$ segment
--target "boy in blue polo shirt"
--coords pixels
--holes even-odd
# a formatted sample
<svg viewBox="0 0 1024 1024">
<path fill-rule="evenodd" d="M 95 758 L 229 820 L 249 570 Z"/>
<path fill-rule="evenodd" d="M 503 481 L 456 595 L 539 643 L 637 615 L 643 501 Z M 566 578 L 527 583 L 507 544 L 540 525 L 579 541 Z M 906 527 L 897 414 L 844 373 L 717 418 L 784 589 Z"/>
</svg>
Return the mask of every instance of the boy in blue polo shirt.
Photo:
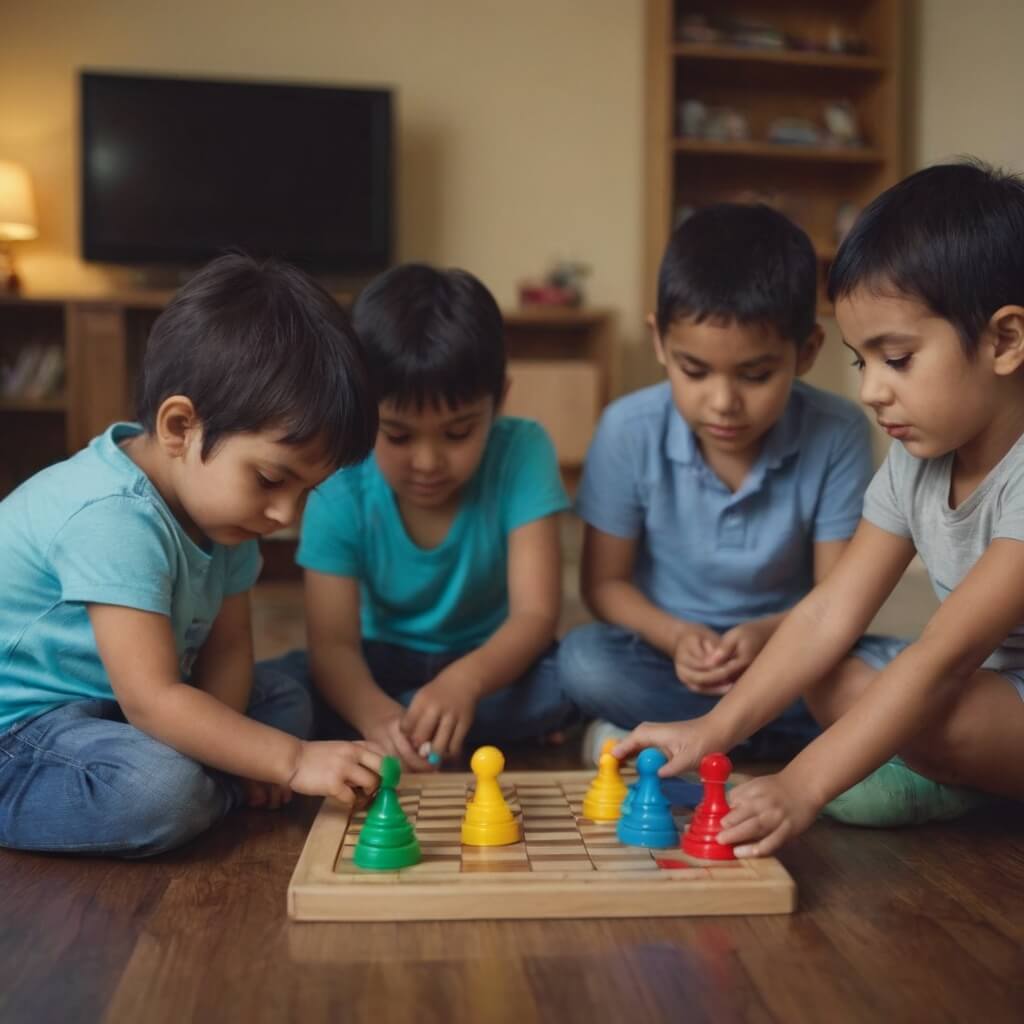
<svg viewBox="0 0 1024 1024">
<path fill-rule="evenodd" d="M 769 207 L 723 204 L 697 212 L 674 232 L 660 266 L 656 317 L 649 318 L 658 359 L 669 380 L 618 400 L 605 411 L 587 456 L 576 507 L 586 524 L 580 590 L 599 622 L 573 630 L 560 647 L 559 671 L 566 694 L 596 722 L 585 739 L 585 757 L 595 760 L 603 741 L 645 721 L 672 721 L 702 716 L 731 688 L 793 606 L 829 571 L 855 530 L 872 468 L 868 423 L 854 404 L 794 379 L 811 369 L 823 341 L 816 320 L 817 262 L 807 235 Z M 747 753 L 764 757 L 788 756 L 819 732 L 801 701 L 753 737 Z"/>
<path fill-rule="evenodd" d="M 499 415 L 507 386 L 503 322 L 494 298 L 478 280 L 466 272 L 407 263 L 378 276 L 360 295 L 353 312 L 354 326 L 365 345 L 381 424 L 371 459 L 334 475 L 311 495 L 303 523 L 297 561 L 304 567 L 309 651 L 289 654 L 278 664 L 313 686 L 321 698 L 320 731 L 328 735 L 361 734 L 418 771 L 429 769 L 438 758 L 458 754 L 467 735 L 473 744 L 537 738 L 564 725 L 575 712 L 558 687 L 555 636 L 560 607 L 561 577 L 557 514 L 568 507 L 552 442 L 537 422 Z"/>
</svg>

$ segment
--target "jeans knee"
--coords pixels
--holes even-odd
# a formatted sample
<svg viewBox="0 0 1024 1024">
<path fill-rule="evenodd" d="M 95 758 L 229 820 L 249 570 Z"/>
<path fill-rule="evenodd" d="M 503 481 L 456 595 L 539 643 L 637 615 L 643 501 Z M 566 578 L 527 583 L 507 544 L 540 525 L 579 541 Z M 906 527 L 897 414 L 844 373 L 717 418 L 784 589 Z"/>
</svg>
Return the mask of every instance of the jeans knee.
<svg viewBox="0 0 1024 1024">
<path fill-rule="evenodd" d="M 258 663 L 254 668 L 253 691 L 249 709 L 250 716 L 263 723 L 282 730 L 300 739 L 307 739 L 312 736 L 314 721 L 314 704 L 311 686 L 305 666 L 305 652 L 293 652 L 283 658 L 274 661 Z M 302 661 L 298 661 L 297 655 L 302 655 Z"/>
<path fill-rule="evenodd" d="M 231 798 L 226 784 L 200 764 L 181 754 L 165 760 L 159 771 L 139 780 L 131 797 L 130 817 L 126 822 L 122 856 L 130 858 L 145 857 L 175 849 L 208 829 L 231 809 Z"/>
<path fill-rule="evenodd" d="M 610 642 L 608 627 L 597 622 L 575 628 L 561 641 L 558 657 L 558 670 L 563 691 L 572 700 L 585 704 L 587 697 L 594 698 L 621 687 L 620 661 Z"/>
</svg>

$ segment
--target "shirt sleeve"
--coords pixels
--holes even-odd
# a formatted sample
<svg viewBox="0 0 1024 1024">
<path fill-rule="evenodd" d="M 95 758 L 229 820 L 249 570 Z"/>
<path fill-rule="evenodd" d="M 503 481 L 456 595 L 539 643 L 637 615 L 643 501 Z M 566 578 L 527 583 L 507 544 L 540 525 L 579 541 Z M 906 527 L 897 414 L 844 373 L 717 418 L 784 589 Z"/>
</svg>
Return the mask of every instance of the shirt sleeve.
<svg viewBox="0 0 1024 1024">
<path fill-rule="evenodd" d="M 343 469 L 310 494 L 304 513 L 296 559 L 302 567 L 327 574 L 361 578 L 363 571 L 362 553 L 363 543 L 362 515 L 352 487 Z"/>
<path fill-rule="evenodd" d="M 110 604 L 170 615 L 176 569 L 175 545 L 167 524 L 150 504 L 137 498 L 119 495 L 92 502 L 76 512 L 57 533 L 48 552 L 51 565 L 60 582 L 64 602 Z"/>
<path fill-rule="evenodd" d="M 814 526 L 814 542 L 845 540 L 852 536 L 862 516 L 864 496 L 872 476 L 872 457 L 869 424 L 859 412 L 854 419 L 835 435 L 823 483 Z"/>
<path fill-rule="evenodd" d="M 906 475 L 910 468 L 905 461 L 910 459 L 899 442 L 893 442 L 885 459 L 870 484 L 864 498 L 864 518 L 888 532 L 898 536 L 910 538 L 912 533 L 900 499 L 906 486 Z"/>
<path fill-rule="evenodd" d="M 562 482 L 556 453 L 552 442 L 544 427 L 533 421 L 521 421 L 504 456 L 503 481 L 505 528 L 508 533 L 527 523 L 565 510 L 571 506 Z"/>
<path fill-rule="evenodd" d="M 1015 465 L 1010 472 L 1007 480 L 1000 492 L 997 513 L 993 527 L 992 539 L 1003 538 L 1024 541 L 1024 447 L 1022 447 Z"/>
<path fill-rule="evenodd" d="M 638 538 L 643 530 L 645 511 L 637 484 L 637 474 L 640 467 L 638 453 L 634 452 L 630 431 L 613 405 L 602 416 L 588 451 L 576 499 L 576 511 L 584 521 L 608 534 L 629 539 Z"/>
<path fill-rule="evenodd" d="M 224 595 L 229 596 L 248 591 L 256 583 L 263 565 L 263 561 L 257 541 L 251 540 L 229 549 Z"/>
</svg>

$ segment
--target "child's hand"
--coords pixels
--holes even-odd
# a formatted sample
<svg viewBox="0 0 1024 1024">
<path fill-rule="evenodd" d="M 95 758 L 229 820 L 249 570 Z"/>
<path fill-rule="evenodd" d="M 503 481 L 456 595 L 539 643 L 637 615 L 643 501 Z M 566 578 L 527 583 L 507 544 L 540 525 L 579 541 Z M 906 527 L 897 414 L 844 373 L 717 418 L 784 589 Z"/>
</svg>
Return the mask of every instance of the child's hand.
<svg viewBox="0 0 1024 1024">
<path fill-rule="evenodd" d="M 295 792 L 317 796 L 331 796 L 344 803 L 356 803 L 358 789 L 369 794 L 379 785 L 379 771 L 383 752 L 377 745 L 361 741 L 319 741 L 302 743 L 298 762 L 288 786 Z"/>
<path fill-rule="evenodd" d="M 621 760 L 649 747 L 657 747 L 668 759 L 667 763 L 659 769 L 659 776 L 664 777 L 679 774 L 695 767 L 706 753 L 724 749 L 726 745 L 714 737 L 707 726 L 706 717 L 692 720 L 672 723 L 643 723 L 637 727 L 615 747 L 612 753 L 617 759 Z"/>
<path fill-rule="evenodd" d="M 404 770 L 425 772 L 437 770 L 412 745 L 409 738 L 401 727 L 406 710 L 397 700 L 388 713 L 370 723 L 363 723 L 362 731 L 364 738 L 379 747 L 383 752 L 398 757 Z"/>
<path fill-rule="evenodd" d="M 697 623 L 687 623 L 680 630 L 675 646 L 673 658 L 677 677 L 685 686 L 695 692 L 707 695 L 719 695 L 728 691 L 733 681 L 711 660 L 720 646 L 723 638 L 713 630 Z"/>
<path fill-rule="evenodd" d="M 429 742 L 433 751 L 443 756 L 457 754 L 472 723 L 479 695 L 475 682 L 449 667 L 420 689 L 408 707 L 402 722 L 402 729 L 418 752 L 423 743 Z"/>
<path fill-rule="evenodd" d="M 750 665 L 770 638 L 772 630 L 757 621 L 750 621 L 739 625 L 723 634 L 717 646 L 711 653 L 707 662 L 708 675 L 712 678 L 734 682 Z"/>
<path fill-rule="evenodd" d="M 240 779 L 245 792 L 245 798 L 246 806 L 252 808 L 265 808 L 271 810 L 275 810 L 291 801 L 292 797 L 292 791 L 288 786 L 248 779 Z"/>
<path fill-rule="evenodd" d="M 735 845 L 735 852 L 738 857 L 758 857 L 770 855 L 789 839 L 801 833 L 813 822 L 820 808 L 811 797 L 782 773 L 760 777 L 741 784 L 730 790 L 727 797 L 732 809 L 722 820 L 722 829 L 718 836 L 721 842 Z"/>
</svg>

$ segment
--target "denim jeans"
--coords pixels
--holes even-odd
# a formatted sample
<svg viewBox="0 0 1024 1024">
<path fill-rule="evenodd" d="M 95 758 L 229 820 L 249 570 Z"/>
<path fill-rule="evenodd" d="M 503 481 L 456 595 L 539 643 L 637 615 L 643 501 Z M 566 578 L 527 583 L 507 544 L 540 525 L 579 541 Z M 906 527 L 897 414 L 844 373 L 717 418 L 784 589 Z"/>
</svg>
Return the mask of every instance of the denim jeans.
<svg viewBox="0 0 1024 1024">
<path fill-rule="evenodd" d="M 110 855 L 135 859 L 167 851 L 198 835 L 243 801 L 242 787 L 235 777 L 206 767 L 127 723 L 115 700 L 77 700 L 18 723 L 0 735 L 0 846 L 25 850 Z M 283 674 L 257 666 L 247 716 L 304 739 L 312 732 L 312 706 L 305 690 Z"/>
<path fill-rule="evenodd" d="M 577 705 L 585 716 L 607 720 L 624 729 L 632 729 L 643 721 L 664 722 L 694 719 L 710 711 L 720 698 L 693 692 L 681 683 L 676 675 L 672 659 L 645 642 L 638 634 L 605 623 L 592 623 L 574 629 L 562 640 L 559 651 L 559 676 L 567 697 Z M 735 751 L 747 758 L 789 759 L 821 732 L 802 700 L 797 700 L 774 721 L 757 732 Z"/>
<path fill-rule="evenodd" d="M 470 748 L 483 744 L 498 744 L 536 738 L 573 723 L 579 716 L 562 691 L 558 676 L 557 644 L 552 646 L 521 679 L 481 699 L 477 705 L 474 722 L 466 739 L 466 746 Z M 405 706 L 409 705 L 419 689 L 434 678 L 441 670 L 469 652 L 430 653 L 374 641 L 363 641 L 363 654 L 373 679 L 390 696 Z M 286 673 L 303 684 L 314 695 L 316 735 L 321 738 L 353 739 L 359 735 L 354 728 L 329 707 L 316 691 L 310 673 L 306 650 L 295 650 L 280 658 L 262 664 Z"/>
</svg>

